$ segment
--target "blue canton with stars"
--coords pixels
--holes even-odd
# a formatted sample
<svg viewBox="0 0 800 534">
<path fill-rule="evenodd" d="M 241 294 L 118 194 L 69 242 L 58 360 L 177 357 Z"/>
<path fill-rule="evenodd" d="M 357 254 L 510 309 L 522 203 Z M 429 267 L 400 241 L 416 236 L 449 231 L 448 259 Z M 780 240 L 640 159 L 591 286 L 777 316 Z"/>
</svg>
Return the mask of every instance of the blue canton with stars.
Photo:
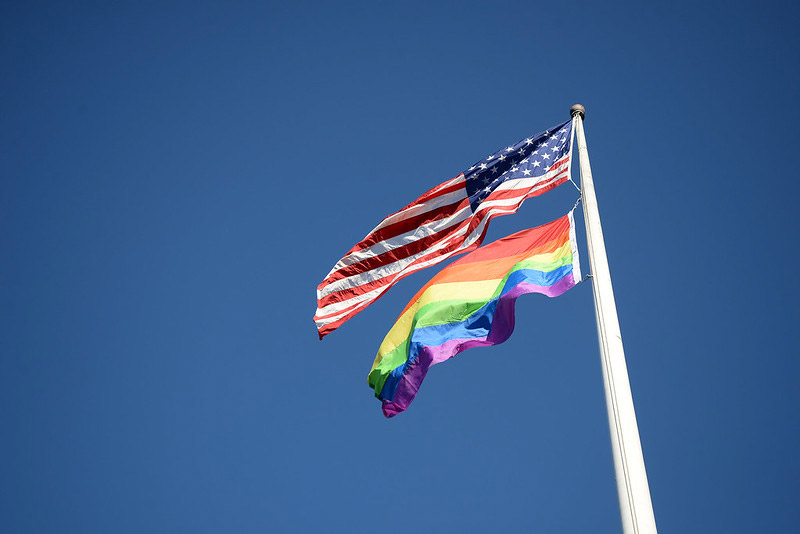
<svg viewBox="0 0 800 534">
<path fill-rule="evenodd" d="M 514 179 L 538 177 L 546 173 L 554 163 L 569 152 L 572 121 L 570 120 L 558 126 L 522 140 L 515 144 L 502 149 L 477 163 L 464 172 L 466 183 L 466 189 L 473 212 L 477 209 L 478 205 L 503 182 Z"/>
</svg>

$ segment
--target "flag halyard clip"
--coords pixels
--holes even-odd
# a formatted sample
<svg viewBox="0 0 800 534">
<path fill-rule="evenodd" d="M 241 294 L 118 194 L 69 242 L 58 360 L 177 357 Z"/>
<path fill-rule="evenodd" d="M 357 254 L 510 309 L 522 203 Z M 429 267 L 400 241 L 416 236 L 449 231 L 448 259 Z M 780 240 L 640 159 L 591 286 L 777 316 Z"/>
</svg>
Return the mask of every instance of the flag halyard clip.
<svg viewBox="0 0 800 534">
<path fill-rule="evenodd" d="M 578 206 L 582 200 L 582 196 L 583 195 L 579 196 L 570 212 L 574 211 Z"/>
</svg>

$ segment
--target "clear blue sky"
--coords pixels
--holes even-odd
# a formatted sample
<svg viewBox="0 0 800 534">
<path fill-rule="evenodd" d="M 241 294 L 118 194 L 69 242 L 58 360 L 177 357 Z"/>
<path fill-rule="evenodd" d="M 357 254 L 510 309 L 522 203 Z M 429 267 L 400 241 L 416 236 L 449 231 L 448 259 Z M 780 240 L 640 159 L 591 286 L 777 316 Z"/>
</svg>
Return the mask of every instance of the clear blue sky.
<svg viewBox="0 0 800 534">
<path fill-rule="evenodd" d="M 576 101 L 587 107 L 586 130 L 657 522 L 662 532 L 790 532 L 800 524 L 800 394 L 797 130 L 800 41 L 797 3 L 545 3 L 518 2 L 272 3 L 142 2 L 120 3 L 6 2 L 0 10 L 0 426 L 0 531 L 17 533 L 78 532 L 620 532 L 590 285 L 582 284 L 556 300 L 530 294 L 517 301 L 517 331 L 504 346 L 470 350 L 432 370 L 410 410 L 386 421 L 365 380 L 378 345 L 405 303 L 436 271 L 432 268 L 405 279 L 374 305 L 320 343 L 313 325 L 316 286 L 337 260 L 382 218 L 498 148 L 563 121 Z M 552 220 L 571 208 L 578 194 L 568 183 L 492 223 L 488 241 Z"/>
</svg>

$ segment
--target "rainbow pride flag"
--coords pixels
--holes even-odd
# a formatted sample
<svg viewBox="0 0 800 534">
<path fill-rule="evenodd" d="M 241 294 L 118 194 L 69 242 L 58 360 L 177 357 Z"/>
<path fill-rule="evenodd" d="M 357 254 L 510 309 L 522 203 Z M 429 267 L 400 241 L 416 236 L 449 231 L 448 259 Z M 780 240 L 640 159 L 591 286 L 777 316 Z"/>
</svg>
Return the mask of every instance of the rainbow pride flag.
<svg viewBox="0 0 800 534">
<path fill-rule="evenodd" d="M 545 225 L 519 232 L 485 246 L 459 259 L 437 274 L 409 303 L 382 342 L 368 378 L 369 384 L 381 400 L 384 416 L 391 417 L 405 410 L 413 400 L 430 366 L 442 362 L 471 347 L 495 345 L 503 342 L 513 333 L 515 302 L 518 296 L 527 293 L 539 293 L 552 297 L 561 295 L 581 280 L 573 217 L 571 213 Z"/>
</svg>

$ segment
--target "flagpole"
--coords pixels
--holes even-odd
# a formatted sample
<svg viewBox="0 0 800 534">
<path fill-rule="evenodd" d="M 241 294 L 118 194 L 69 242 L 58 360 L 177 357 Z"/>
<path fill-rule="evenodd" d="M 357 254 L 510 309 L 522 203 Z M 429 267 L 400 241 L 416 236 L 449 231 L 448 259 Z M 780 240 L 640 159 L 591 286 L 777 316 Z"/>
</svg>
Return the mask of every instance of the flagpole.
<svg viewBox="0 0 800 534">
<path fill-rule="evenodd" d="M 577 103 L 571 108 L 579 155 L 582 195 L 590 264 L 592 273 L 592 283 L 605 393 L 621 518 L 624 534 L 649 534 L 657 532 L 628 375 L 611 279 L 583 127 L 585 108 Z"/>
</svg>

